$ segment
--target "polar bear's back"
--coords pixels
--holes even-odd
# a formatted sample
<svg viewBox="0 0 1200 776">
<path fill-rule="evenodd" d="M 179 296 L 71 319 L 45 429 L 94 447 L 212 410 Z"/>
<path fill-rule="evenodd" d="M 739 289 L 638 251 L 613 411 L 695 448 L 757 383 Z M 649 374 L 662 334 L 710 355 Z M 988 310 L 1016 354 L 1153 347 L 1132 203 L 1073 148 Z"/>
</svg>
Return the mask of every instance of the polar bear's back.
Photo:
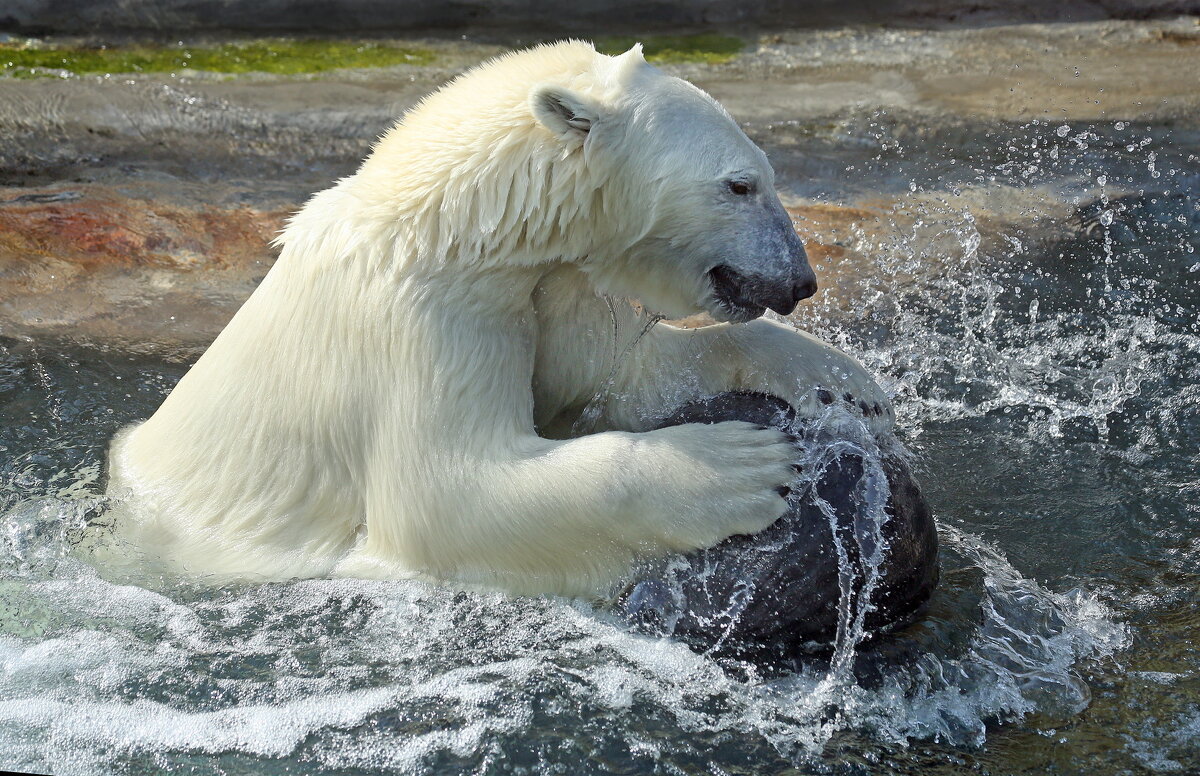
<svg viewBox="0 0 1200 776">
<path fill-rule="evenodd" d="M 589 92 L 614 86 L 613 58 L 598 54 L 590 43 L 579 41 L 567 41 L 502 55 L 459 76 L 425 98 L 409 111 L 380 140 L 363 168 L 394 166 L 398 155 L 416 146 L 439 154 L 451 154 L 465 150 L 494 149 L 496 140 L 511 142 L 514 127 L 530 133 L 536 126 L 528 110 L 521 109 L 529 100 L 531 86 L 546 82 L 558 83 Z"/>
<path fill-rule="evenodd" d="M 486 115 L 490 106 L 507 106 L 527 100 L 530 85 L 551 81 L 587 90 L 610 78 L 614 58 L 599 54 L 589 42 L 571 40 L 507 53 L 486 62 L 454 78 L 443 87 L 427 96 L 402 118 L 399 123 L 412 126 L 415 122 L 428 121 L 445 124 L 444 129 L 454 131 L 455 127 L 471 128 L 477 126 L 481 111 Z M 435 129 L 424 124 L 421 129 Z M 431 132 L 427 136 L 439 136 Z"/>
</svg>

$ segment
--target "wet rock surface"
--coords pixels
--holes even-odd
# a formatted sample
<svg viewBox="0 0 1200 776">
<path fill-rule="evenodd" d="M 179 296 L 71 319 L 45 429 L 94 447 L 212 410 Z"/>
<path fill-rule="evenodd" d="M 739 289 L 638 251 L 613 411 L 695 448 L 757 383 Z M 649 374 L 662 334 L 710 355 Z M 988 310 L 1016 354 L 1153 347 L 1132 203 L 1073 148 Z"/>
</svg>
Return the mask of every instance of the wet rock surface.
<svg viewBox="0 0 1200 776">
<path fill-rule="evenodd" d="M 306 197 L 354 170 L 376 136 L 407 107 L 462 69 L 519 41 L 421 39 L 418 44 L 435 53 L 431 64 L 289 76 L 225 76 L 200 72 L 82 76 L 52 72 L 36 78 L 0 78 L 0 333 L 25 336 L 51 335 L 81 342 L 196 352 L 212 339 L 274 261 L 268 241 Z M 1003 244 L 1002 233 L 1020 232 L 1025 243 L 1072 239 L 1080 230 L 1080 215 L 1103 193 L 1093 182 L 1049 179 L 1028 187 L 971 177 L 969 162 L 987 135 L 1026 134 L 1031 121 L 1064 122 L 1075 129 L 1100 117 L 1167 127 L 1200 110 L 1200 27 L 1190 18 L 1152 21 L 923 29 L 845 28 L 747 34 L 744 51 L 726 65 L 666 64 L 722 100 L 772 158 L 788 204 L 821 280 L 822 291 L 797 317 L 829 316 L 861 304 L 881 266 L 877 255 L 918 228 L 933 239 L 958 240 L 962 224 L 945 222 L 945 211 L 955 209 L 979 232 L 983 248 Z M 937 274 L 936 262 L 893 271 Z"/>
<path fill-rule="evenodd" d="M 152 185 L 118 187 L 84 184 L 30 189 L 0 188 L 0 317 L 9 333 L 65 338 L 92 344 L 118 345 L 125 349 L 203 346 L 215 336 L 269 268 L 273 258 L 268 242 L 283 224 L 284 212 L 243 206 L 227 207 L 172 203 L 171 193 Z"/>
</svg>

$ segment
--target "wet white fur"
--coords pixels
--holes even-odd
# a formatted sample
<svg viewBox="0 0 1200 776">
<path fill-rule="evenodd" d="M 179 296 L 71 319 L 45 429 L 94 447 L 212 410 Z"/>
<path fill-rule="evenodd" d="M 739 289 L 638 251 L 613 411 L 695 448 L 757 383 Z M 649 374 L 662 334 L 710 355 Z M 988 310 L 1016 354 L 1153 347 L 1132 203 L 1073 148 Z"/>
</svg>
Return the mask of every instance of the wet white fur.
<svg viewBox="0 0 1200 776">
<path fill-rule="evenodd" d="M 636 296 L 654 311 L 677 316 L 708 309 L 705 270 L 670 248 L 701 238 L 718 217 L 695 191 L 730 168 L 750 166 L 769 181 L 767 160 L 708 95 L 645 64 L 638 48 L 618 57 L 602 56 L 585 43 L 569 42 L 513 54 L 476 68 L 425 100 L 383 137 L 357 173 L 313 197 L 284 230 L 280 258 L 253 295 L 150 419 L 121 433 L 111 447 L 109 494 L 119 501 L 116 537 L 169 571 L 241 577 L 420 576 L 520 592 L 591 593 L 612 582 L 637 555 L 706 547 L 731 534 L 762 529 L 785 509 L 774 489 L 791 478 L 789 448 L 780 433 L 737 422 L 646 431 L 647 420 L 696 395 L 732 388 L 766 389 L 815 412 L 815 386 L 887 404 L 884 394 L 853 359 L 790 327 L 766 321 L 683 330 L 660 324 L 619 364 L 600 426 L 609 430 L 569 440 L 546 438 L 547 430 L 565 428 L 611 373 L 614 318 L 624 341 L 641 325 L 630 306 L 608 303 L 598 293 Z M 547 93 L 579 113 L 569 121 L 545 110 Z M 629 249 L 636 243 L 663 251 L 650 259 Z"/>
</svg>

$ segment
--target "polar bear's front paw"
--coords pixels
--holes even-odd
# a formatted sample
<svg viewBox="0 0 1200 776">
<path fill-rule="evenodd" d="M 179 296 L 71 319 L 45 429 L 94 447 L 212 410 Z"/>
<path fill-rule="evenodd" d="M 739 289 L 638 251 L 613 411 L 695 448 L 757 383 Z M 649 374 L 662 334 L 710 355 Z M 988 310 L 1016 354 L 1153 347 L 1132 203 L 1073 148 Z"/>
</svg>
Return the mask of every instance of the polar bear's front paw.
<svg viewBox="0 0 1200 776">
<path fill-rule="evenodd" d="M 687 424 L 654 431 L 668 445 L 656 468 L 668 476 L 659 493 L 650 495 L 659 508 L 661 539 L 671 549 L 684 551 L 712 546 L 730 535 L 758 533 L 786 513 L 786 492 L 795 477 L 796 452 L 790 437 L 777 429 L 739 421 L 712 424 Z"/>
</svg>

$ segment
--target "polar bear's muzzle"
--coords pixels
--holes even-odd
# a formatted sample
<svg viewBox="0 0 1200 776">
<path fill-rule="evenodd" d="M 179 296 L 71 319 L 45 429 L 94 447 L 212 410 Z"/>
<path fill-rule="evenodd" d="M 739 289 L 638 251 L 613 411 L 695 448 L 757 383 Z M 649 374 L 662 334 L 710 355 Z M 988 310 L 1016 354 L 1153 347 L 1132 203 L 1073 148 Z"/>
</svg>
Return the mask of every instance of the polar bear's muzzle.
<svg viewBox="0 0 1200 776">
<path fill-rule="evenodd" d="M 817 290 L 817 281 L 803 245 L 787 213 L 772 192 L 771 200 L 762 207 L 752 209 L 749 220 L 726 245 L 724 256 L 729 257 L 709 270 L 707 276 L 715 309 L 710 309 L 714 316 L 730 322 L 742 322 L 755 319 L 769 309 L 781 315 L 789 315 L 800 301 L 814 295 Z"/>
<path fill-rule="evenodd" d="M 801 247 L 800 271 L 788 273 L 781 277 L 741 272 L 728 265 L 720 265 L 707 272 L 715 301 L 731 322 L 742 322 L 759 318 L 767 308 L 781 315 L 789 315 L 801 300 L 811 297 L 817 292 L 817 282 L 815 276 L 808 266 Z"/>
</svg>

